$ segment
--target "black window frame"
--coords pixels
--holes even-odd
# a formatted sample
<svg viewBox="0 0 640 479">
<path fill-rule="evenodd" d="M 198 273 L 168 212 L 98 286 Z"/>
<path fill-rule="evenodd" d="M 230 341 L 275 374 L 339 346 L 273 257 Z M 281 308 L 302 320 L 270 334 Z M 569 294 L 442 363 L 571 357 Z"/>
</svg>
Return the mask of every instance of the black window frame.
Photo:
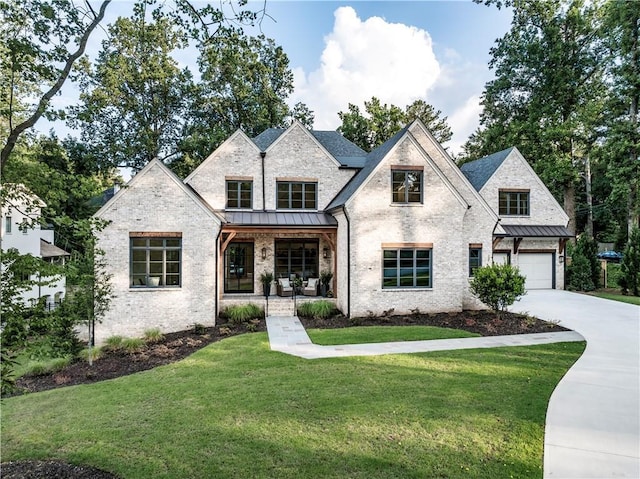
<svg viewBox="0 0 640 479">
<path fill-rule="evenodd" d="M 482 247 L 474 247 L 470 246 L 469 249 L 468 259 L 469 269 L 469 277 L 473 277 L 476 269 L 482 267 Z"/>
<path fill-rule="evenodd" d="M 274 245 L 274 271 L 277 278 L 286 278 L 299 277 L 306 281 L 311 277 L 319 277 L 320 271 L 320 251 L 318 239 L 308 239 L 304 238 L 292 239 L 284 238 L 275 240 Z"/>
<path fill-rule="evenodd" d="M 500 216 L 530 216 L 530 191 L 510 190 L 499 190 L 498 207 Z"/>
<path fill-rule="evenodd" d="M 175 236 L 131 236 L 129 245 L 130 255 L 130 288 L 180 288 L 182 284 L 182 238 Z M 159 284 L 154 286 L 150 280 L 153 277 L 159 277 Z M 144 263 L 144 274 L 138 267 Z M 161 271 L 153 271 L 157 266 L 161 266 Z M 144 251 L 144 255 L 139 254 Z M 166 284 L 169 279 L 170 284 Z"/>
<path fill-rule="evenodd" d="M 424 175 L 423 170 L 413 169 L 391 168 L 391 187 L 392 203 L 397 204 L 422 204 L 424 200 Z M 417 199 L 415 195 L 416 191 L 410 191 L 409 174 L 419 174 L 419 189 Z M 401 175 L 405 178 L 400 182 L 396 180 L 396 175 Z M 399 199 L 397 195 L 402 188 L 403 199 Z M 396 189 L 396 185 L 402 185 L 400 188 Z"/>
<path fill-rule="evenodd" d="M 225 194 L 226 198 L 225 205 L 225 209 L 252 209 L 253 201 L 253 180 L 225 180 Z M 248 204 L 243 204 L 247 199 L 242 196 L 243 191 L 242 187 L 244 183 L 249 185 L 249 193 Z M 231 201 L 235 202 L 236 206 L 231 205 Z M 230 193 L 234 194 L 233 199 L 230 194 Z M 235 188 L 230 188 L 231 186 L 235 186 Z"/>
<path fill-rule="evenodd" d="M 227 246 L 224 253 L 224 286 L 224 293 L 240 293 L 253 294 L 255 290 L 254 280 L 255 260 L 255 243 L 252 241 L 232 241 Z"/>
<path fill-rule="evenodd" d="M 433 288 L 433 248 L 383 248 L 382 257 L 382 289 L 428 289 Z M 428 276 L 427 284 L 419 284 L 419 270 L 424 270 L 424 261 L 429 262 L 426 267 Z M 411 269 L 411 284 L 407 284 L 407 275 L 402 275 L 403 270 Z M 394 275 L 387 274 L 395 270 L 395 284 L 388 284 Z M 418 257 L 424 253 L 427 253 L 427 257 Z M 411 252 L 411 257 L 410 259 L 408 253 Z M 395 259 L 391 256 L 395 253 Z"/>
<path fill-rule="evenodd" d="M 318 210 L 318 182 L 304 181 L 276 181 L 276 208 L 279 210 L 287 209 L 300 210 Z M 294 197 L 294 186 L 300 186 L 300 207 L 294 207 L 294 201 L 297 201 Z M 308 197 L 307 196 L 309 186 L 313 186 L 313 206 L 307 206 Z M 281 187 L 285 186 L 287 187 L 287 191 L 286 206 L 281 201 Z"/>
</svg>

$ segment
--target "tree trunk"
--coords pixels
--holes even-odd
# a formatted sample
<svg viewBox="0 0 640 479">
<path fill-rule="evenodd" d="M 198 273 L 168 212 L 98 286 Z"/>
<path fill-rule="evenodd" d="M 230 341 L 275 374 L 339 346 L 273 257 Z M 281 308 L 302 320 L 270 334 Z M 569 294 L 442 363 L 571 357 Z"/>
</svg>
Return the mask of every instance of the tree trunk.
<svg viewBox="0 0 640 479">
<path fill-rule="evenodd" d="M 564 210 L 569 217 L 569 222 L 567 227 L 570 232 L 574 235 L 576 234 L 576 218 L 575 195 L 575 187 L 572 183 L 564 186 Z"/>
<path fill-rule="evenodd" d="M 587 209 L 588 207 L 586 230 L 587 234 L 592 238 L 594 237 L 593 220 L 593 199 L 592 195 L 591 172 L 590 158 L 587 154 L 585 161 L 585 173 L 586 193 Z"/>
</svg>

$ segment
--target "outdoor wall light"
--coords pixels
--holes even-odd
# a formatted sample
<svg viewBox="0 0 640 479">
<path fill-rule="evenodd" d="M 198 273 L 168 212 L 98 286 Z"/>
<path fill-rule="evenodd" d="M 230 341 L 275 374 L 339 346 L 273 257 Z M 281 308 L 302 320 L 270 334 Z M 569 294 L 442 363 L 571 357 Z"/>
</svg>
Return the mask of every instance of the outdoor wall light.
<svg viewBox="0 0 640 479">
<path fill-rule="evenodd" d="M 328 258 L 329 252 L 328 248 L 324 247 L 326 248 L 323 248 L 323 258 Z"/>
<path fill-rule="evenodd" d="M 267 255 L 267 251 L 266 247 L 263 247 L 261 251 L 263 261 L 265 258 L 266 260 Z"/>
<path fill-rule="evenodd" d="M 560 264 L 564 263 L 564 261 L 565 257 L 562 255 L 560 255 L 559 258 L 559 263 L 562 263 Z"/>
</svg>

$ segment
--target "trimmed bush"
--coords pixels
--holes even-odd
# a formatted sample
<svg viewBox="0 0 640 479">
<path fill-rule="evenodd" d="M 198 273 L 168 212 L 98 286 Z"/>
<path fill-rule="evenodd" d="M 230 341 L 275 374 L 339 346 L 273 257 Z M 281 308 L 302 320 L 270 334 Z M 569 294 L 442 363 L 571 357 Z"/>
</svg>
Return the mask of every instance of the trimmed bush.
<svg viewBox="0 0 640 479">
<path fill-rule="evenodd" d="M 264 310 L 259 306 L 252 303 L 241 305 L 236 305 L 230 306 L 224 310 L 224 317 L 228 318 L 231 323 L 236 324 L 240 324 L 248 322 L 253 319 L 262 319 L 264 316 Z"/>
<path fill-rule="evenodd" d="M 567 288 L 571 290 L 586 291 L 592 291 L 600 286 L 601 267 L 597 255 L 597 245 L 593 238 L 583 233 L 577 240 L 571 251 L 571 263 L 567 268 Z"/>
<path fill-rule="evenodd" d="M 323 300 L 319 300 L 321 301 L 306 302 L 299 305 L 297 309 L 297 315 L 305 317 L 310 317 L 320 319 L 325 319 L 334 315 L 336 311 L 335 305 L 331 301 Z"/>
<path fill-rule="evenodd" d="M 519 273 L 519 269 L 508 264 L 492 264 L 475 269 L 473 278 L 470 283 L 470 291 L 481 301 L 493 310 L 501 313 L 510 305 L 514 303 L 518 298 L 525 294 L 525 277 Z"/>
</svg>

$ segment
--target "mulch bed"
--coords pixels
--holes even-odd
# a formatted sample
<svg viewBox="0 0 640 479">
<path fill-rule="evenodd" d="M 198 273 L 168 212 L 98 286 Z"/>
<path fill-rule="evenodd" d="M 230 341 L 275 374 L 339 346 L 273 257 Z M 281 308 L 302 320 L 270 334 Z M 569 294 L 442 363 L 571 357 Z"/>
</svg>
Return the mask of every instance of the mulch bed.
<svg viewBox="0 0 640 479">
<path fill-rule="evenodd" d="M 62 370 L 52 374 L 19 378 L 17 382 L 18 394 L 42 391 L 66 386 L 98 382 L 150 369 L 180 360 L 209 344 L 228 337 L 253 331 L 266 331 L 266 320 L 254 321 L 248 325 L 224 324 L 198 331 L 190 330 L 166 334 L 162 340 L 152 344 L 147 344 L 138 351 L 130 353 L 119 350 L 107 352 L 90 366 L 87 361 L 76 361 Z M 487 336 L 566 331 L 563 327 L 534 318 L 506 312 L 501 318 L 491 311 L 465 311 L 450 313 L 395 315 L 391 313 L 378 317 L 349 318 L 338 316 L 328 319 L 300 318 L 305 328 L 338 328 L 360 326 L 389 326 L 422 325 L 459 329 Z M 1 477 L 9 479 L 45 479 L 118 479 L 115 475 L 93 468 L 51 460 L 47 461 L 15 461 L 1 464 Z"/>
</svg>

